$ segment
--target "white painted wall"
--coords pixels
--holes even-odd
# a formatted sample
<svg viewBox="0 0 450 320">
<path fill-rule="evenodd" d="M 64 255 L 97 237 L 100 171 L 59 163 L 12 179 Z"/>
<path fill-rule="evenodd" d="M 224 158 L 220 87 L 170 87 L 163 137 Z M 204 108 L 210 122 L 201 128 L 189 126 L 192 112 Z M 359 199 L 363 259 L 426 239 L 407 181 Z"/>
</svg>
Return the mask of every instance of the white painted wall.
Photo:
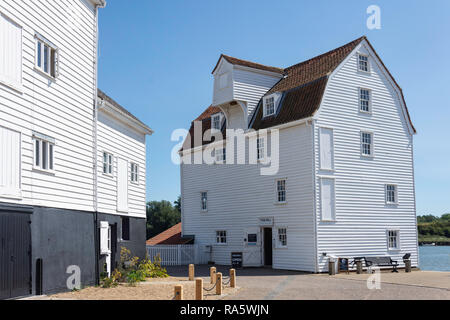
<svg viewBox="0 0 450 320">
<path fill-rule="evenodd" d="M 312 126 L 298 125 L 280 130 L 280 170 L 276 176 L 260 176 L 260 165 L 181 165 L 183 231 L 183 235 L 195 235 L 196 243 L 203 245 L 213 245 L 212 260 L 219 264 L 229 265 L 231 261 L 231 252 L 256 251 L 256 261 L 261 262 L 261 251 L 244 246 L 244 240 L 249 229 L 260 230 L 259 218 L 274 217 L 274 242 L 277 235 L 277 227 L 288 227 L 288 249 L 273 248 L 274 268 L 283 269 L 314 271 L 314 222 L 312 169 L 313 159 L 312 142 Z M 280 178 L 287 178 L 287 205 L 276 205 L 276 180 Z M 227 230 L 229 242 L 225 245 L 217 245 L 215 239 L 217 230 Z M 201 191 L 208 191 L 208 212 L 201 212 Z"/>
<path fill-rule="evenodd" d="M 316 192 L 318 243 L 318 255 L 320 271 L 327 271 L 326 259 L 322 257 L 322 253 L 344 256 L 389 255 L 402 262 L 401 257 L 407 253 L 412 253 L 412 265 L 418 266 L 417 237 L 413 167 L 413 139 L 408 128 L 408 124 L 397 96 L 386 75 L 371 52 L 370 63 L 371 75 L 357 72 L 357 55 L 352 55 L 330 80 L 315 126 Z M 336 178 L 336 222 L 321 222 L 321 176 Z M 319 133 L 320 127 L 332 128 L 334 137 L 334 172 L 320 170 L 320 146 Z M 361 157 L 360 144 L 360 130 L 368 130 L 374 133 L 375 156 L 371 158 Z M 359 113 L 359 87 L 372 89 L 372 115 Z M 387 251 L 387 232 L 389 228 L 400 229 L 401 251 Z M 385 200 L 385 184 L 398 184 L 399 205 L 386 205 Z M 369 54 L 368 48 L 362 47 L 361 52 Z"/>
<path fill-rule="evenodd" d="M 95 91 L 94 84 L 94 65 L 95 15 L 93 6 L 87 1 L 6 0 L 0 2 L 0 13 L 7 16 L 22 28 L 22 87 L 17 91 L 17 86 L 0 83 L 0 126 L 21 133 L 21 185 L 22 197 L 18 199 L 10 199 L 0 196 L 0 202 L 5 202 L 80 210 L 93 211 L 93 175 L 92 162 L 93 140 L 93 100 Z M 59 76 L 56 81 L 52 81 L 35 70 L 35 42 L 34 37 L 37 32 L 59 47 L 60 53 Z M 33 154 L 32 135 L 33 130 L 56 139 L 55 156 L 55 174 L 41 173 L 32 169 Z"/>
<path fill-rule="evenodd" d="M 100 110 L 98 117 L 98 133 L 97 137 L 98 145 L 98 208 L 99 212 L 118 215 L 125 215 L 142 218 L 146 216 L 146 139 L 145 134 L 139 132 L 110 114 Z M 114 160 L 113 165 L 113 175 L 108 175 L 103 174 L 103 152 L 105 151 L 113 155 Z M 135 163 L 139 165 L 139 179 L 138 183 L 131 182 L 131 162 Z M 123 184 L 118 183 L 118 178 L 120 173 L 118 165 L 119 159 L 126 162 L 125 182 L 122 179 Z"/>
</svg>

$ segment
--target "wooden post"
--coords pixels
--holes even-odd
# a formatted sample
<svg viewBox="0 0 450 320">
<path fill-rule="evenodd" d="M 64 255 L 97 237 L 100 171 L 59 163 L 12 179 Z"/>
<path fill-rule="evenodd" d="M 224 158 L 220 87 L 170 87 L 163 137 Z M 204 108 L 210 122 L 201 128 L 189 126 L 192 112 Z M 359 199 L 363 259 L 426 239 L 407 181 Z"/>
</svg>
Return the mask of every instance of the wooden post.
<svg viewBox="0 0 450 320">
<path fill-rule="evenodd" d="M 411 268 L 411 260 L 405 260 L 405 272 L 407 273 L 411 273 L 412 269 Z"/>
<path fill-rule="evenodd" d="M 183 300 L 183 286 L 179 285 L 177 286 L 175 286 L 174 295 L 175 293 L 175 300 Z"/>
<path fill-rule="evenodd" d="M 222 294 L 222 273 L 217 273 L 216 276 L 216 294 L 221 296 Z"/>
<path fill-rule="evenodd" d="M 329 259 L 329 268 L 328 266 L 329 271 L 329 275 L 334 275 L 336 274 L 335 263 L 332 259 Z"/>
<path fill-rule="evenodd" d="M 199 278 L 200 279 L 196 279 L 195 299 L 196 300 L 203 300 L 203 279 Z"/>
<path fill-rule="evenodd" d="M 236 270 L 234 269 L 230 269 L 230 287 L 232 288 L 236 288 Z"/>
<path fill-rule="evenodd" d="M 211 282 L 209 283 L 214 284 L 216 281 L 216 269 L 215 267 L 211 267 L 210 270 L 210 274 Z"/>
<path fill-rule="evenodd" d="M 357 274 L 362 274 L 363 269 L 362 268 L 362 261 L 358 261 L 356 262 L 357 270 Z"/>
<path fill-rule="evenodd" d="M 192 264 L 190 264 L 189 267 L 189 281 L 194 281 L 195 273 L 195 266 Z"/>
</svg>

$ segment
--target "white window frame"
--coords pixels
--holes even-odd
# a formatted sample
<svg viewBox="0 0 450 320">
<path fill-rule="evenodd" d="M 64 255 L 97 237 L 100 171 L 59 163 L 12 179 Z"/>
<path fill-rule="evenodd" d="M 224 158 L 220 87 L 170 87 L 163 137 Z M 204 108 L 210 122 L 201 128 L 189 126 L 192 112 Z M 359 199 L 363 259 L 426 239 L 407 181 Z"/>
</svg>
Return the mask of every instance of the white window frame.
<svg viewBox="0 0 450 320">
<path fill-rule="evenodd" d="M 220 113 L 218 113 L 211 116 L 211 128 L 212 130 L 216 130 L 221 131 L 222 127 L 222 114 Z M 216 121 L 217 117 L 219 125 L 217 129 L 214 125 Z"/>
<path fill-rule="evenodd" d="M 359 94 L 359 112 L 362 113 L 371 114 L 372 112 L 372 90 L 367 88 L 359 88 L 358 92 Z M 368 93 L 368 100 L 363 99 L 362 95 L 363 91 L 367 91 Z M 370 110 L 363 110 L 363 101 L 367 101 L 368 103 L 368 109 Z"/>
<path fill-rule="evenodd" d="M 267 148 L 266 147 L 266 138 L 264 137 L 258 137 L 256 142 L 257 154 L 257 160 L 260 161 L 264 161 L 266 158 L 266 152 Z"/>
<path fill-rule="evenodd" d="M 370 73 L 370 62 L 369 55 L 361 53 L 358 53 L 357 62 L 358 66 L 357 64 L 358 70 L 359 72 Z M 367 58 L 367 70 L 365 70 L 361 69 L 361 57 L 363 57 Z"/>
<path fill-rule="evenodd" d="M 114 174 L 114 155 L 111 153 L 107 151 L 103 151 L 102 154 L 102 171 L 103 175 L 110 176 L 112 177 Z M 105 154 L 106 156 L 106 163 L 105 161 Z M 105 170 L 105 164 L 106 166 L 106 173 Z"/>
<path fill-rule="evenodd" d="M 201 207 L 201 211 L 203 212 L 207 212 L 208 210 L 208 192 L 206 191 L 202 191 L 200 194 L 201 202 L 200 200 Z"/>
<path fill-rule="evenodd" d="M 55 165 L 55 154 L 56 144 L 55 139 L 37 133 L 33 133 L 32 139 L 33 145 L 33 170 L 45 172 L 54 174 L 56 172 Z M 44 145 L 45 146 L 45 153 L 44 150 Z"/>
<path fill-rule="evenodd" d="M 134 184 L 139 184 L 139 179 L 140 175 L 139 170 L 139 166 L 138 164 L 134 162 L 130 162 L 130 182 Z"/>
<path fill-rule="evenodd" d="M 7 15 L 0 11 L 0 17 L 2 16 L 7 20 L 8 20 L 19 28 L 20 28 L 20 63 L 20 77 L 19 82 L 12 81 L 12 79 L 1 74 L 0 75 L 0 83 L 22 94 L 24 90 L 23 85 L 23 64 L 24 56 L 23 52 L 24 44 L 23 38 L 24 40 L 24 30 L 23 26 Z"/>
<path fill-rule="evenodd" d="M 328 127 L 320 127 L 319 130 L 319 148 L 320 146 L 319 152 L 321 153 L 322 151 L 321 138 L 323 129 L 324 130 L 330 130 L 331 132 L 331 147 L 330 145 L 331 153 L 331 167 L 329 168 L 325 167 L 323 163 L 321 154 L 319 156 L 320 166 L 320 170 L 324 171 L 328 171 L 332 172 L 335 171 L 335 136 L 334 128 Z"/>
<path fill-rule="evenodd" d="M 279 178 L 281 179 L 276 179 L 275 185 L 276 197 L 276 204 L 287 204 L 287 178 Z M 283 190 L 280 189 L 280 187 L 279 183 L 282 183 L 280 182 L 284 182 L 284 198 L 285 199 L 280 201 L 280 196 L 282 191 L 283 193 Z"/>
<path fill-rule="evenodd" d="M 35 69 L 44 75 L 54 80 L 58 77 L 59 73 L 59 51 L 58 47 L 53 44 L 48 40 L 42 36 L 36 33 L 35 38 Z M 49 48 L 49 52 L 47 57 L 48 71 L 45 70 L 45 48 Z M 52 60 L 52 52 L 54 52 L 54 60 Z M 53 67 L 53 73 L 51 72 Z M 39 61 L 39 57 L 41 58 Z"/>
<path fill-rule="evenodd" d="M 387 245 L 388 251 L 396 251 L 401 250 L 400 231 L 400 229 L 392 228 L 393 229 L 388 229 L 386 233 L 387 237 Z M 396 247 L 391 246 L 391 237 L 392 237 L 391 233 L 392 233 L 394 232 L 396 233 L 395 237 Z"/>
<path fill-rule="evenodd" d="M 216 230 L 216 242 L 215 240 L 216 245 L 226 245 L 228 244 L 227 237 L 228 235 L 226 230 Z"/>
<path fill-rule="evenodd" d="M 226 162 L 226 147 L 219 147 L 221 148 L 216 148 L 214 151 L 215 163 L 218 164 L 222 164 Z"/>
<path fill-rule="evenodd" d="M 391 205 L 397 205 L 398 203 L 398 185 L 396 184 L 386 184 L 385 187 L 385 198 L 386 204 Z M 388 190 L 389 187 L 394 187 L 394 191 L 393 189 L 394 195 L 394 202 L 390 201 L 389 197 L 389 193 L 393 191 L 392 190 Z"/>
<path fill-rule="evenodd" d="M 374 157 L 374 133 L 369 131 L 361 131 L 360 134 L 360 148 L 361 156 L 370 158 Z M 370 148 L 370 154 L 367 154 L 364 152 L 365 150 L 364 146 L 368 144 L 364 142 L 364 134 L 369 134 L 371 139 Z"/>
<path fill-rule="evenodd" d="M 263 99 L 264 103 L 263 113 L 263 117 L 268 117 L 276 114 L 276 99 L 275 95 L 272 95 L 268 96 Z M 268 101 L 269 101 L 272 100 L 273 102 L 273 112 L 268 113 Z"/>
<path fill-rule="evenodd" d="M 288 228 L 284 226 L 278 226 L 277 229 L 277 248 L 282 249 L 288 248 Z M 285 240 L 285 244 L 284 245 L 281 239 L 282 236 L 284 236 Z M 283 234 L 279 231 L 282 231 L 283 229 L 285 233 Z"/>
<path fill-rule="evenodd" d="M 324 222 L 334 223 L 337 222 L 336 191 L 336 177 L 332 176 L 327 176 L 323 175 L 325 176 L 319 176 L 320 178 L 320 191 L 321 221 Z M 335 209 L 331 213 L 331 219 L 326 218 L 324 217 L 323 200 L 323 183 L 326 179 L 327 180 L 333 181 L 333 187 L 334 185 L 333 194 L 333 205 L 334 203 L 333 209 Z"/>
</svg>

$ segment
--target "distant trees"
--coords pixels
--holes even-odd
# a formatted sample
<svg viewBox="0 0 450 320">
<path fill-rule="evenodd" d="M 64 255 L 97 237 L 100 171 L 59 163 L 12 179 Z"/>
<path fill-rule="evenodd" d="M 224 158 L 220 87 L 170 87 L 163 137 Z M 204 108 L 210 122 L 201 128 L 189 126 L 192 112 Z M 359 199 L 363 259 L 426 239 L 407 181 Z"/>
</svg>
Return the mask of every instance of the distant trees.
<svg viewBox="0 0 450 320">
<path fill-rule="evenodd" d="M 440 218 L 435 216 L 429 215 L 421 216 L 417 216 L 419 236 L 437 236 L 450 238 L 450 213 L 444 215 Z"/>
<path fill-rule="evenodd" d="M 177 198 L 179 199 L 174 203 L 175 205 L 168 201 L 156 201 L 148 202 L 146 210 L 147 218 L 147 240 L 155 236 L 177 224 L 181 221 L 181 198 Z"/>
</svg>

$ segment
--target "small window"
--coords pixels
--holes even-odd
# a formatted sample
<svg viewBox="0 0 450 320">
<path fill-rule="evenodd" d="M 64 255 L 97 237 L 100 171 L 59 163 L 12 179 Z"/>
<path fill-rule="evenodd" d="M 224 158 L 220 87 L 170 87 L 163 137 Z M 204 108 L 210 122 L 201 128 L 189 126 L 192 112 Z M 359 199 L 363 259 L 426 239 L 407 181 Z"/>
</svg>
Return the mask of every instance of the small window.
<svg viewBox="0 0 450 320">
<path fill-rule="evenodd" d="M 286 180 L 284 179 L 277 181 L 277 202 L 280 203 L 286 203 L 287 199 L 286 194 Z"/>
<path fill-rule="evenodd" d="M 270 116 L 275 114 L 275 99 L 274 97 L 264 98 L 264 117 Z"/>
<path fill-rule="evenodd" d="M 216 243 L 219 244 L 226 244 L 227 242 L 227 232 L 225 231 L 216 231 Z"/>
<path fill-rule="evenodd" d="M 386 203 L 389 204 L 396 204 L 397 202 L 397 186 L 395 185 L 386 185 Z"/>
<path fill-rule="evenodd" d="M 212 121 L 212 129 L 217 130 L 221 130 L 222 117 L 221 114 L 215 114 L 217 115 L 213 115 L 211 119 Z"/>
<path fill-rule="evenodd" d="M 131 182 L 136 183 L 140 182 L 139 181 L 139 165 L 135 164 L 136 163 L 131 163 Z"/>
<path fill-rule="evenodd" d="M 121 218 L 122 226 L 122 240 L 127 241 L 131 240 L 130 239 L 130 218 L 128 217 L 123 217 Z"/>
<path fill-rule="evenodd" d="M 399 231 L 397 230 L 389 230 L 388 233 L 388 249 L 391 250 L 395 250 L 400 249 L 399 236 Z"/>
<path fill-rule="evenodd" d="M 282 247 L 287 247 L 287 229 L 285 228 L 279 228 L 278 231 L 278 238 L 279 246 Z"/>
<path fill-rule="evenodd" d="M 370 90 L 366 89 L 360 89 L 360 110 L 361 112 L 370 113 L 371 111 L 371 97 Z"/>
<path fill-rule="evenodd" d="M 36 40 L 36 68 L 51 77 L 56 78 L 57 76 L 57 72 L 58 60 L 57 62 L 58 54 L 58 49 L 56 48 L 47 41 L 37 37 Z"/>
<path fill-rule="evenodd" d="M 201 195 L 201 205 L 202 211 L 207 211 L 208 209 L 208 197 L 207 192 L 202 192 Z"/>
<path fill-rule="evenodd" d="M 265 138 L 258 138 L 257 141 L 257 160 L 263 160 L 265 157 L 265 152 L 266 148 L 265 143 Z"/>
<path fill-rule="evenodd" d="M 248 239 L 248 245 L 249 245 L 253 246 L 257 244 L 257 240 L 258 238 L 257 234 L 248 234 L 247 239 L 248 237 L 247 241 Z"/>
<path fill-rule="evenodd" d="M 359 71 L 368 72 L 369 72 L 369 60 L 368 56 L 360 54 L 359 55 L 358 59 L 359 65 Z"/>
<path fill-rule="evenodd" d="M 104 152 L 103 155 L 103 173 L 108 175 L 112 175 L 113 173 L 113 155 L 106 152 Z"/>
<path fill-rule="evenodd" d="M 361 151 L 363 156 L 373 156 L 373 133 L 363 132 L 361 134 Z"/>
<path fill-rule="evenodd" d="M 54 171 L 54 155 L 55 145 L 53 139 L 45 139 L 34 136 L 33 138 L 34 152 L 34 168 L 45 171 Z"/>
<path fill-rule="evenodd" d="M 221 163 L 226 161 L 226 148 L 219 148 L 221 149 L 216 149 L 215 152 L 216 162 Z"/>
</svg>

